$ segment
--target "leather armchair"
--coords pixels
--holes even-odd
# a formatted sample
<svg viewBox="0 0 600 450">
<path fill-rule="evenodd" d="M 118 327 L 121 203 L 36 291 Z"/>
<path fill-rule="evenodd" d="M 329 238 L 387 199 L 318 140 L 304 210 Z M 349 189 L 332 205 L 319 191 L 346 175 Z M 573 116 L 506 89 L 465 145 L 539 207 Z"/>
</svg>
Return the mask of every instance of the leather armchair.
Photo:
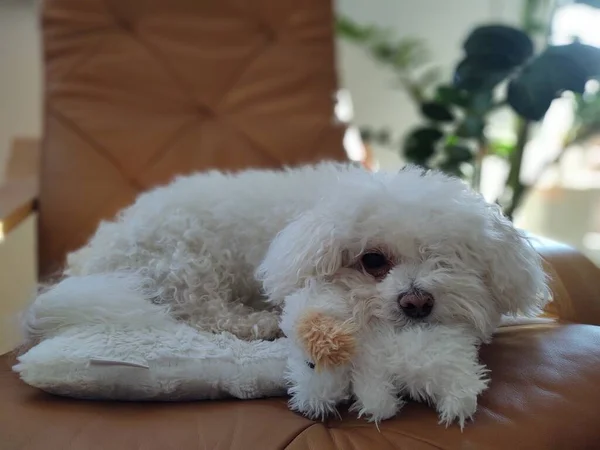
<svg viewBox="0 0 600 450">
<path fill-rule="evenodd" d="M 60 266 L 65 252 L 78 246 L 93 230 L 96 224 L 130 202 L 139 191 L 165 181 L 176 174 L 209 168 L 236 169 L 344 158 L 341 142 L 343 130 L 332 122 L 332 95 L 335 90 L 331 3 L 321 0 L 289 0 L 248 2 L 185 0 L 46 0 L 43 7 L 45 74 L 45 130 L 41 148 L 39 196 L 35 145 L 14 155 L 22 171 L 0 189 L 0 211 L 5 233 L 37 207 L 40 217 L 40 270 L 44 276 Z M 475 421 L 462 432 L 455 426 L 438 426 L 436 414 L 428 406 L 410 403 L 397 417 L 376 427 L 346 413 L 321 424 L 288 411 L 285 398 L 244 401 L 232 400 L 186 403 L 126 403 L 81 401 L 51 396 L 24 385 L 10 369 L 14 355 L 0 356 L 0 450 L 111 449 L 291 449 L 544 449 L 595 449 L 600 447 L 600 318 L 600 270 L 575 249 L 541 239 L 535 244 L 546 260 L 555 298 L 547 313 L 556 323 L 513 326 L 500 329 L 493 343 L 482 348 L 482 358 L 492 370 L 492 386 L 482 397 Z"/>
</svg>

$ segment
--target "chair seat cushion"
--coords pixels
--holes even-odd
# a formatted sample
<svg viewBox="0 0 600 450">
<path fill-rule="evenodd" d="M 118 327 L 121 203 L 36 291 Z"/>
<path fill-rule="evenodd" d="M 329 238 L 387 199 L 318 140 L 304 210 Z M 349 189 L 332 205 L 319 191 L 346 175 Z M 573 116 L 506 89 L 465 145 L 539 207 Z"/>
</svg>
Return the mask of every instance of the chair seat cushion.
<svg viewBox="0 0 600 450">
<path fill-rule="evenodd" d="M 462 433 L 456 425 L 446 428 L 437 424 L 436 413 L 425 405 L 412 403 L 406 406 L 396 418 L 384 422 L 377 428 L 344 412 L 341 419 L 332 419 L 325 423 L 313 422 L 287 410 L 285 398 L 239 401 L 205 401 L 182 403 L 138 403 L 86 401 L 55 397 L 25 385 L 11 369 L 15 359 L 7 354 L 0 359 L 0 446 L 1 450 L 104 449 L 214 449 L 265 450 L 286 448 L 295 450 L 316 449 L 544 449 L 596 449 L 600 439 L 600 326 L 547 324 L 510 327 L 500 330 L 493 343 L 482 348 L 482 358 L 492 370 L 490 389 L 483 395 L 474 421 Z"/>
</svg>

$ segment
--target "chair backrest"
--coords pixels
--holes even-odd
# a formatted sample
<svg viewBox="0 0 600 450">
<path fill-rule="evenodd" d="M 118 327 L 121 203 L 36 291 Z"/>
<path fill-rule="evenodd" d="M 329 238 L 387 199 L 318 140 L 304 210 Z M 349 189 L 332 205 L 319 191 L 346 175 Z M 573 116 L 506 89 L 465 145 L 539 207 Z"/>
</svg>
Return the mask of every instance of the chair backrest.
<svg viewBox="0 0 600 450">
<path fill-rule="evenodd" d="M 337 88 L 334 59 L 332 6 L 329 0 L 229 0 L 219 1 L 181 0 L 45 0 L 42 17 L 45 65 L 45 126 L 42 153 L 39 236 L 41 276 L 60 268 L 66 253 L 82 245 L 93 232 L 100 220 L 107 219 L 132 202 L 139 192 L 169 181 L 173 176 L 211 168 L 234 170 L 250 167 L 274 167 L 331 159 L 346 159 L 342 144 L 343 128 L 333 122 L 334 95 Z"/>
</svg>

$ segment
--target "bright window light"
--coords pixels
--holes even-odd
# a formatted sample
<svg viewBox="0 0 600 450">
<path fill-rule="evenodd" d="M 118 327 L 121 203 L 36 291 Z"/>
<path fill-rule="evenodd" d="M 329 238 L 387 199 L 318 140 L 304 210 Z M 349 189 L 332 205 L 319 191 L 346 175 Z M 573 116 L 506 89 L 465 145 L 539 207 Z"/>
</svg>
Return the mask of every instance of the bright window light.
<svg viewBox="0 0 600 450">
<path fill-rule="evenodd" d="M 574 118 L 572 95 L 565 94 L 562 98 L 555 100 L 540 125 L 537 136 L 533 139 L 523 162 L 523 170 L 522 175 L 525 180 L 529 182 L 536 180 L 542 167 L 556 156 L 562 149 L 563 138 L 572 126 Z M 565 45 L 573 42 L 575 38 L 579 39 L 582 43 L 600 47 L 600 10 L 583 4 L 568 4 L 558 9 L 555 14 L 552 23 L 551 43 L 555 45 Z M 597 91 L 599 87 L 598 81 L 592 80 L 586 86 L 586 92 L 593 93 Z"/>
<path fill-rule="evenodd" d="M 583 244 L 587 249 L 592 250 L 600 250 L 600 233 L 592 232 L 588 232 L 590 233 L 585 234 L 583 238 Z"/>
<path fill-rule="evenodd" d="M 578 38 L 581 42 L 586 44 L 600 47 L 600 10 L 584 4 L 571 4 L 558 9 L 554 17 L 552 25 L 552 43 L 556 45 L 562 45 L 571 43 L 574 38 Z"/>
<path fill-rule="evenodd" d="M 361 162 L 366 159 L 366 151 L 361 138 L 360 131 L 355 126 L 349 126 L 344 135 L 343 141 L 343 145 L 346 151 L 348 158 L 353 161 Z"/>
<path fill-rule="evenodd" d="M 336 94 L 335 115 L 338 120 L 343 123 L 349 123 L 353 118 L 354 113 L 352 99 L 351 95 L 349 91 L 345 89 L 340 89 Z"/>
</svg>

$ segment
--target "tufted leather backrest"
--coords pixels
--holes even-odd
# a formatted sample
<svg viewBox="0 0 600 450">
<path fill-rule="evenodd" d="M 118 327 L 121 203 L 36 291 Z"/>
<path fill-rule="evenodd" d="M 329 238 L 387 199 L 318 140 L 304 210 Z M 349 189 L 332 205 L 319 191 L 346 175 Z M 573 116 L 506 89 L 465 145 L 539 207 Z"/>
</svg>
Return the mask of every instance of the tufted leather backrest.
<svg viewBox="0 0 600 450">
<path fill-rule="evenodd" d="M 43 33 L 45 48 L 45 125 L 40 204 L 40 267 L 42 275 L 61 266 L 66 252 L 81 246 L 102 219 L 109 218 L 132 201 L 139 192 L 168 181 L 176 175 L 211 168 L 234 170 L 250 167 L 274 167 L 328 159 L 344 159 L 341 128 L 333 123 L 333 96 L 336 89 L 332 29 L 332 7 L 328 0 L 46 0 L 43 9 Z"/>
</svg>

